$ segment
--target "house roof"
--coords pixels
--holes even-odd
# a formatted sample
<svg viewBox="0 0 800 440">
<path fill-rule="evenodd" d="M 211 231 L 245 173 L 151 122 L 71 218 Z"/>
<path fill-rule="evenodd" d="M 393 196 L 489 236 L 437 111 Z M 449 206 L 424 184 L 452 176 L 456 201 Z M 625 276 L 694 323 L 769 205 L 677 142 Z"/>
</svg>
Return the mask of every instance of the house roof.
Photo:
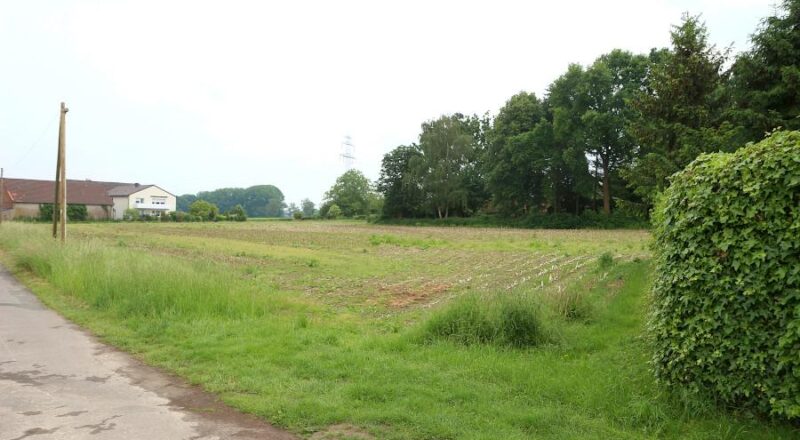
<svg viewBox="0 0 800 440">
<path fill-rule="evenodd" d="M 3 178 L 5 197 L 1 197 L 5 209 L 13 208 L 13 203 L 29 203 L 34 204 L 53 203 L 55 196 L 55 186 L 53 181 L 26 179 Z M 87 180 L 67 180 L 67 203 L 93 205 L 112 205 L 113 201 L 108 193 L 111 189 L 132 184 L 116 182 L 102 182 Z"/>
<path fill-rule="evenodd" d="M 9 192 L 4 188 L 2 192 L 1 194 L 0 192 L 0 210 L 5 209 L 10 209 L 13 205 Z"/>
<path fill-rule="evenodd" d="M 109 197 L 117 197 L 128 196 L 135 193 L 154 186 L 155 185 L 142 185 L 138 184 L 125 184 L 112 188 L 108 192 Z"/>
</svg>

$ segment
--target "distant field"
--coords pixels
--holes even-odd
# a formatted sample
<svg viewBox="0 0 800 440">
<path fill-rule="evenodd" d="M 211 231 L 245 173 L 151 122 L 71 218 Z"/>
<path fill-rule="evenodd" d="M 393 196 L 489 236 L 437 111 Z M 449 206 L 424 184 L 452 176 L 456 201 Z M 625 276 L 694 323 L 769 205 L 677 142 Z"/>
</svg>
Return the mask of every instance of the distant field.
<svg viewBox="0 0 800 440">
<path fill-rule="evenodd" d="M 644 231 L 568 231 L 378 226 L 346 221 L 266 222 L 183 224 L 123 223 L 71 225 L 68 246 L 53 246 L 45 225 L 3 224 L 0 233 L 3 260 L 51 306 L 116 345 L 219 394 L 227 402 L 304 436 L 335 439 L 336 432 L 380 438 L 756 438 L 796 438 L 792 428 L 727 413 L 691 397 L 668 396 L 655 384 L 647 367 L 648 351 L 643 335 L 649 267 L 649 234 Z M 503 320 L 508 297 L 527 304 L 513 311 L 532 310 L 543 336 L 534 346 L 518 348 L 489 340 L 471 343 L 460 334 L 474 321 L 492 331 L 491 323 L 470 315 L 494 303 Z M 444 338 L 431 337 L 432 321 L 452 325 L 456 333 Z"/>
<path fill-rule="evenodd" d="M 356 307 L 358 311 L 396 312 L 408 306 L 427 306 L 468 290 L 506 290 L 520 287 L 547 290 L 563 288 L 567 282 L 584 274 L 588 264 L 605 252 L 623 261 L 647 257 L 647 232 L 630 231 L 537 231 L 508 229 L 379 227 L 357 222 L 309 222 L 285 221 L 268 223 L 166 224 L 95 224 L 74 226 L 72 236 L 82 240 L 100 240 L 107 244 L 144 250 L 150 253 L 192 260 L 203 259 L 226 265 L 276 289 L 301 293 L 306 297 L 334 305 Z"/>
</svg>

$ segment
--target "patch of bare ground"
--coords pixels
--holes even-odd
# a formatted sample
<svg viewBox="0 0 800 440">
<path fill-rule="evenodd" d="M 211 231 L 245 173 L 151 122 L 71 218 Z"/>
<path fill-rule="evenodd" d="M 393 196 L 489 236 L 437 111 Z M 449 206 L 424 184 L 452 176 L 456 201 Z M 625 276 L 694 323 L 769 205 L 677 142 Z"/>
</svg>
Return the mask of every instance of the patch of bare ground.
<svg viewBox="0 0 800 440">
<path fill-rule="evenodd" d="M 404 308 L 413 305 L 428 302 L 429 300 L 449 291 L 452 287 L 452 284 L 444 283 L 430 282 L 413 289 L 409 289 L 398 285 L 399 288 L 390 288 L 391 294 L 391 299 L 388 304 L 394 308 Z"/>
<path fill-rule="evenodd" d="M 364 430 L 349 424 L 338 424 L 336 425 L 332 425 L 322 431 L 316 432 L 308 440 L 372 440 L 376 438 Z"/>
</svg>

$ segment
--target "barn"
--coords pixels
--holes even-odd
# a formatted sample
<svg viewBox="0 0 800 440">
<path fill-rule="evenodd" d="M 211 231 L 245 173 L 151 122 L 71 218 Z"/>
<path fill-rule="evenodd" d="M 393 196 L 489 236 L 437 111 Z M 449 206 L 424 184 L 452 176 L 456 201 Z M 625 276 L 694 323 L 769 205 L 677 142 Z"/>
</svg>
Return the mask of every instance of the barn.
<svg viewBox="0 0 800 440">
<path fill-rule="evenodd" d="M 175 196 L 153 185 L 143 185 L 120 182 L 107 182 L 87 180 L 67 180 L 67 203 L 85 205 L 87 209 L 89 219 L 96 220 L 122 218 L 122 211 L 129 208 L 138 209 L 142 215 L 159 215 L 164 212 L 175 209 Z M 52 204 L 55 198 L 55 185 L 53 181 L 28 179 L 4 178 L 2 195 L 0 194 L 3 220 L 38 218 L 41 204 Z M 135 195 L 139 198 L 131 197 Z"/>
</svg>

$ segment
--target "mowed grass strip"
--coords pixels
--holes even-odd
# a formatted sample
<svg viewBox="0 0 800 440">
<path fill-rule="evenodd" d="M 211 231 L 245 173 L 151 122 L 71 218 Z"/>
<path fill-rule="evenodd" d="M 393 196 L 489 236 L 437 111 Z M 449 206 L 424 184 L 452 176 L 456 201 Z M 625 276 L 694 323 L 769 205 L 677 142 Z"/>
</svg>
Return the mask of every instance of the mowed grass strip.
<svg viewBox="0 0 800 440">
<path fill-rule="evenodd" d="M 559 315 L 543 297 L 535 306 L 546 336 L 518 349 L 504 337 L 494 342 L 425 337 L 427 324 L 446 314 L 458 297 L 429 309 L 419 307 L 371 318 L 344 307 L 336 307 L 295 291 L 281 289 L 196 253 L 193 257 L 177 257 L 129 246 L 114 245 L 113 240 L 91 231 L 117 228 L 152 239 L 142 224 L 129 229 L 118 225 L 85 225 L 84 235 L 63 247 L 53 244 L 44 226 L 4 224 L 0 236 L 5 262 L 51 306 L 113 344 L 136 354 L 147 362 L 179 374 L 221 396 L 228 403 L 305 436 L 342 423 L 354 425 L 379 438 L 520 438 L 649 438 L 746 439 L 797 438 L 798 432 L 790 427 L 723 411 L 697 399 L 669 397 L 655 384 L 647 365 L 649 351 L 643 336 L 649 268 L 647 260 L 587 266 L 581 278 L 565 287 L 588 302 L 590 311 L 574 318 Z M 521 292 L 499 288 L 485 295 L 516 295 Z M 260 234 L 269 235 L 275 222 L 262 222 Z M 363 240 L 382 232 L 363 228 Z M 440 238 L 449 246 L 454 237 Z M 325 226 L 336 234 L 335 223 Z"/>
</svg>

